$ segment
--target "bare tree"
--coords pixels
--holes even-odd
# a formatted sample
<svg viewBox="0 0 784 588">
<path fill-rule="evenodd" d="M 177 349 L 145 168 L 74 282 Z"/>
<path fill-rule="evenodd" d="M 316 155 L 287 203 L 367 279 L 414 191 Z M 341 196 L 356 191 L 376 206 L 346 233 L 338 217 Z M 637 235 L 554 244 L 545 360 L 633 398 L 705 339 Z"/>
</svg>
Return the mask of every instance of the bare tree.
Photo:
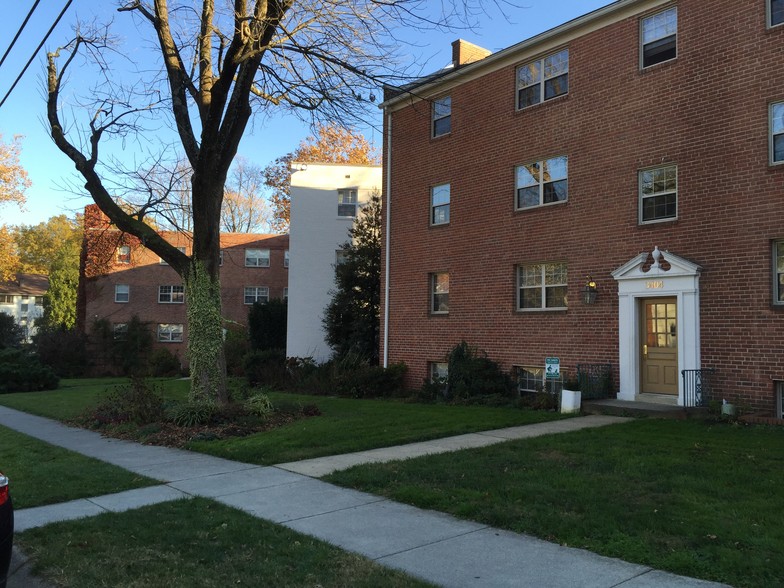
<svg viewBox="0 0 784 588">
<path fill-rule="evenodd" d="M 80 30 L 73 41 L 48 55 L 47 78 L 47 117 L 52 137 L 59 149 L 71 159 L 97 205 L 119 229 L 133 235 L 182 275 L 188 301 L 188 350 L 191 369 L 191 398 L 226 400 L 225 360 L 221 343 L 222 329 L 218 271 L 220 218 L 228 172 L 253 111 L 299 112 L 321 121 L 353 121 L 366 115 L 369 97 L 384 83 L 398 84 L 406 79 L 396 64 L 392 26 L 440 27 L 468 22 L 483 0 L 441 3 L 443 13 L 434 17 L 426 12 L 432 4 L 420 0 L 229 0 L 132 0 L 118 10 L 137 19 L 140 32 L 151 31 L 153 50 L 163 68 L 157 73 L 139 64 L 131 84 L 115 70 L 128 53 L 117 51 L 108 30 Z M 150 207 L 128 212 L 116 201 L 110 188 L 111 166 L 105 162 L 105 143 L 117 140 L 123 147 L 122 161 L 132 170 L 147 167 L 138 159 L 171 160 L 175 157 L 151 155 L 159 145 L 162 124 L 169 124 L 190 167 L 190 193 L 194 253 L 190 258 L 165 241 L 144 219 Z M 77 67 L 79 76 L 88 70 L 96 72 L 96 81 L 83 100 L 63 92 L 68 74 Z M 126 153 L 134 145 L 141 156 Z M 134 38 L 136 48 L 142 50 L 146 46 Z"/>
<path fill-rule="evenodd" d="M 252 233 L 257 232 L 270 232 L 270 208 L 264 196 L 264 177 L 263 170 L 258 166 L 251 163 L 242 157 L 237 157 L 227 182 L 223 203 L 221 217 L 222 230 L 232 232 Z"/>
</svg>

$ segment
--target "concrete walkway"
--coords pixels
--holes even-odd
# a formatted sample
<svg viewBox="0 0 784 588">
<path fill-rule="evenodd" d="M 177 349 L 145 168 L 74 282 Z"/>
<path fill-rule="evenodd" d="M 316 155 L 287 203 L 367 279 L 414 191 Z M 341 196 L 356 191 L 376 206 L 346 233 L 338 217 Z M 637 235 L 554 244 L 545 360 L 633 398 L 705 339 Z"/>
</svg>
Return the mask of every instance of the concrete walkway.
<svg viewBox="0 0 784 588">
<path fill-rule="evenodd" d="M 315 478 L 359 463 L 378 462 L 482 446 L 509 440 L 612 424 L 629 420 L 621 417 L 592 416 L 460 436 L 428 442 L 267 467 L 261 467 L 175 449 L 150 446 L 101 437 L 98 433 L 67 427 L 54 421 L 0 406 L 0 425 L 161 481 L 162 485 L 55 505 L 16 511 L 16 529 L 21 531 L 53 522 L 124 510 L 175 499 L 202 496 L 315 537 L 444 587 L 592 587 L 601 588 L 708 587 L 716 584 L 675 575 L 585 551 L 562 546 L 438 513 L 404 505 L 373 495 L 327 484 Z M 17 561 L 8 588 L 27 587 L 26 566 Z"/>
</svg>

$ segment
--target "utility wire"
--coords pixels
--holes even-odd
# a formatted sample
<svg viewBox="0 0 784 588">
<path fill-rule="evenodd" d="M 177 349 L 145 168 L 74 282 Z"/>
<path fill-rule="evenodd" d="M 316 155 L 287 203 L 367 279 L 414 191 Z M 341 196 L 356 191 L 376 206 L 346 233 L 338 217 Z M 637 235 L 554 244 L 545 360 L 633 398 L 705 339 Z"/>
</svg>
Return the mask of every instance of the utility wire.
<svg viewBox="0 0 784 588">
<path fill-rule="evenodd" d="M 41 0 L 36 0 L 34 4 L 27 15 L 24 21 L 11 42 L 8 48 L 0 59 L 0 67 L 1 67 L 7 56 L 12 49 L 21 34 L 26 26 L 29 20 L 34 12 L 40 1 Z"/>
<path fill-rule="evenodd" d="M 71 4 L 73 0 L 68 0 L 65 6 L 60 13 L 57 18 L 33 53 L 28 61 L 13 83 L 11 87 L 0 102 L 0 108 L 1 108 L 24 74 L 34 59 L 36 55 L 40 50 Z"/>
</svg>

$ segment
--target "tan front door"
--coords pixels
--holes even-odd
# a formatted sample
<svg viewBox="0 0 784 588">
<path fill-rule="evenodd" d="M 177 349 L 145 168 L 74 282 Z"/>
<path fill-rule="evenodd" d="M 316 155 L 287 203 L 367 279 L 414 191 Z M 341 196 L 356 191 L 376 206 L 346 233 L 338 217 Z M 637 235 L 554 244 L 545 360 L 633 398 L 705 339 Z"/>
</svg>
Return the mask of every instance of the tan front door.
<svg viewBox="0 0 784 588">
<path fill-rule="evenodd" d="M 677 308 L 676 299 L 672 298 L 643 299 L 641 309 L 642 313 L 641 330 L 641 348 L 642 360 L 641 389 L 642 393 L 678 394 L 678 367 L 677 363 L 678 349 L 678 339 Z"/>
</svg>

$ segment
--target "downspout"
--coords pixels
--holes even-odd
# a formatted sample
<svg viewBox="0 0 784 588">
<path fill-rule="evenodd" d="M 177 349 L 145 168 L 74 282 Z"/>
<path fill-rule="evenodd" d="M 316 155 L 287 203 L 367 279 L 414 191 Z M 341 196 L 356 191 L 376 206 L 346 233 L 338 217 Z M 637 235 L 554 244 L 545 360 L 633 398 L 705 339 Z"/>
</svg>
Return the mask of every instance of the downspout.
<svg viewBox="0 0 784 588">
<path fill-rule="evenodd" d="M 385 241 L 385 273 L 384 298 L 383 368 L 388 368 L 389 352 L 388 354 L 389 334 L 390 262 L 390 236 L 391 214 L 391 168 L 392 146 L 392 117 L 390 112 L 387 116 L 387 126 L 386 183 L 385 191 L 386 197 L 386 218 Z"/>
</svg>

